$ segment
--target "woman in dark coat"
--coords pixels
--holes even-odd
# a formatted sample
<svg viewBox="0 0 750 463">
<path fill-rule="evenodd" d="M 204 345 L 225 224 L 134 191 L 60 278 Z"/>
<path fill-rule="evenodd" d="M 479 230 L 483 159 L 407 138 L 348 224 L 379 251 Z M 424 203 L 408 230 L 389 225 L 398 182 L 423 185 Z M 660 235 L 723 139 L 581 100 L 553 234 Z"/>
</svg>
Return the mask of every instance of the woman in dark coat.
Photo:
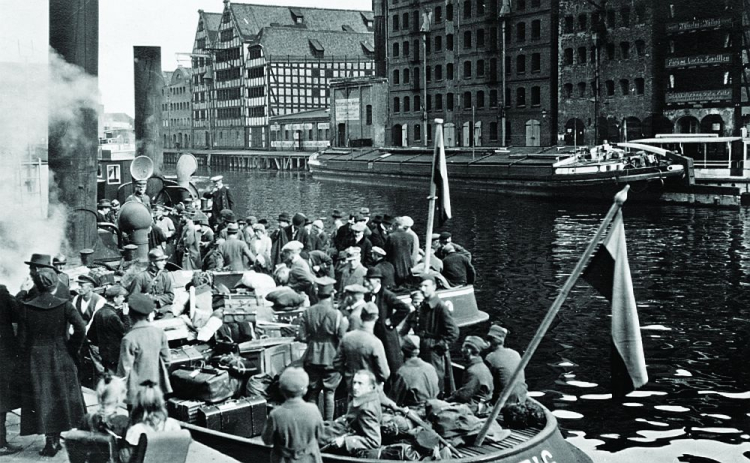
<svg viewBox="0 0 750 463">
<path fill-rule="evenodd" d="M 7 413 L 21 406 L 20 395 L 15 381 L 18 377 L 17 370 L 19 355 L 19 348 L 12 324 L 16 308 L 16 302 L 4 285 L 0 285 L 0 363 L 3 369 L 3 374 L 0 374 L 0 456 L 18 452 L 22 448 L 8 445 L 6 423 Z"/>
<path fill-rule="evenodd" d="M 58 280 L 57 274 L 51 269 L 42 268 L 38 271 L 34 281 L 40 293 L 33 299 L 25 301 L 20 308 L 19 323 L 23 330 L 21 378 L 27 383 L 22 387 L 23 395 L 20 435 L 46 434 L 46 447 L 39 453 L 44 456 L 53 456 L 61 449 L 59 433 L 76 427 L 81 421 L 85 412 L 83 397 L 74 359 L 78 354 L 85 336 L 86 326 L 80 314 L 69 301 L 59 299 L 51 294 Z M 67 339 L 66 333 L 70 324 L 74 333 Z"/>
</svg>

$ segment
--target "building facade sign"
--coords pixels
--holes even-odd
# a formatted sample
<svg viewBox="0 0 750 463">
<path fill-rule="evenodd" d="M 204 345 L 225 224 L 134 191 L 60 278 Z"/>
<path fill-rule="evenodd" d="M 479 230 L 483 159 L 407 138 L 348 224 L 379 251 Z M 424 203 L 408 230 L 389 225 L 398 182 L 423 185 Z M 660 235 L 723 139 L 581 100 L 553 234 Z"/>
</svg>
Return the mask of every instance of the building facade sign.
<svg viewBox="0 0 750 463">
<path fill-rule="evenodd" d="M 359 121 L 360 105 L 359 99 L 335 99 L 336 113 L 336 121 Z"/>
<path fill-rule="evenodd" d="M 700 55 L 684 57 L 679 57 L 667 58 L 665 66 L 667 69 L 673 68 L 692 67 L 710 65 L 724 65 L 732 63 L 732 54 L 705 54 L 704 55 Z"/>
<path fill-rule="evenodd" d="M 275 123 L 270 126 L 270 130 L 273 131 L 279 131 L 281 130 L 281 126 L 279 124 Z"/>
<path fill-rule="evenodd" d="M 695 103 L 713 101 L 730 101 L 732 93 L 731 89 L 719 89 L 717 90 L 708 90 L 698 91 L 682 92 L 668 93 L 666 96 L 666 104 L 676 104 Z"/>
<path fill-rule="evenodd" d="M 318 123 L 317 126 L 318 129 L 322 130 L 329 129 L 330 127 L 330 123 Z"/>
<path fill-rule="evenodd" d="M 712 18 L 697 20 L 674 23 L 668 24 L 666 27 L 668 33 L 684 32 L 693 31 L 704 29 L 708 29 L 730 27 L 732 22 L 731 18 L 726 17 L 722 18 Z"/>
</svg>

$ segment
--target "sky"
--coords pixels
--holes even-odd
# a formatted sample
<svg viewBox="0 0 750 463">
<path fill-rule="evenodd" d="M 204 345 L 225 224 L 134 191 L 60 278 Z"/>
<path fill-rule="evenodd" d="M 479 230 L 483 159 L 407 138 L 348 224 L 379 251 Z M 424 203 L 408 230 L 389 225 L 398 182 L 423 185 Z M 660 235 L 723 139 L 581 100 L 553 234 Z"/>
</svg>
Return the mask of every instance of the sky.
<svg viewBox="0 0 750 463">
<path fill-rule="evenodd" d="M 208 12 L 223 12 L 223 0 L 99 0 L 100 19 L 99 70 L 99 87 L 105 112 L 123 112 L 134 116 L 133 75 L 133 46 L 161 46 L 163 71 L 174 70 L 180 63 L 189 68 L 189 56 L 177 54 L 191 52 L 198 19 L 198 10 L 202 9 Z M 3 27 L 0 31 L 0 61 L 43 62 L 46 58 L 46 45 L 48 41 L 48 2 L 44 0 L 21 1 L 15 0 L 0 0 L 0 9 L 4 15 Z M 371 0 L 246 0 L 238 3 L 251 3 L 311 7 L 371 10 Z"/>
</svg>

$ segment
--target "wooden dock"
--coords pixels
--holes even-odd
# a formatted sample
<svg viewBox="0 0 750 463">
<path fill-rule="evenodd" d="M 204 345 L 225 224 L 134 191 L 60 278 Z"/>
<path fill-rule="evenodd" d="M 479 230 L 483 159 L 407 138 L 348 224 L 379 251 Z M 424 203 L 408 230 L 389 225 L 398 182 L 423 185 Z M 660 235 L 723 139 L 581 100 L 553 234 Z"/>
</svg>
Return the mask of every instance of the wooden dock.
<svg viewBox="0 0 750 463">
<path fill-rule="evenodd" d="M 234 171 L 259 170 L 298 171 L 308 171 L 308 159 L 312 152 L 298 151 L 275 151 L 229 150 L 164 150 L 164 164 L 169 165 L 175 165 L 182 154 L 189 153 L 193 155 L 198 162 L 199 167 L 209 167 L 215 169 Z"/>
</svg>

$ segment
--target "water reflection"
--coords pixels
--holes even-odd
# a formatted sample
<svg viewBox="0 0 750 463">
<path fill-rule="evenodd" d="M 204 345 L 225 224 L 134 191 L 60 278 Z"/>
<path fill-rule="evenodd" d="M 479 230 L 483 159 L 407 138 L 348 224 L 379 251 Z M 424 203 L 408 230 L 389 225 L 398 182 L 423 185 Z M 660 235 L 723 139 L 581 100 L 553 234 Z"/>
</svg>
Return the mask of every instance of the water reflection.
<svg viewBox="0 0 750 463">
<path fill-rule="evenodd" d="M 742 453 L 750 450 L 750 426 L 747 358 L 750 321 L 745 313 L 749 301 L 745 285 L 750 285 L 750 231 L 746 212 L 626 204 L 624 211 L 628 250 L 650 379 L 649 384 L 620 402 L 609 395 L 610 316 L 608 302 L 583 282 L 576 285 L 525 375 L 535 397 L 555 411 L 572 441 L 603 461 L 745 461 Z M 455 191 L 453 198 L 454 219 L 448 224 L 456 242 L 472 250 L 479 275 L 476 294 L 481 308 L 510 330 L 509 346 L 524 349 L 607 209 L 602 204 L 573 206 L 518 197 L 471 195 Z M 403 214 L 413 216 L 422 241 L 426 218 L 426 193 L 383 185 L 370 186 L 316 181 L 303 173 L 225 173 L 225 182 L 234 190 L 240 213 L 265 217 L 273 223 L 280 212 L 302 212 L 311 217 L 328 219 L 333 208 L 347 211 L 367 205 L 374 214 Z"/>
</svg>

